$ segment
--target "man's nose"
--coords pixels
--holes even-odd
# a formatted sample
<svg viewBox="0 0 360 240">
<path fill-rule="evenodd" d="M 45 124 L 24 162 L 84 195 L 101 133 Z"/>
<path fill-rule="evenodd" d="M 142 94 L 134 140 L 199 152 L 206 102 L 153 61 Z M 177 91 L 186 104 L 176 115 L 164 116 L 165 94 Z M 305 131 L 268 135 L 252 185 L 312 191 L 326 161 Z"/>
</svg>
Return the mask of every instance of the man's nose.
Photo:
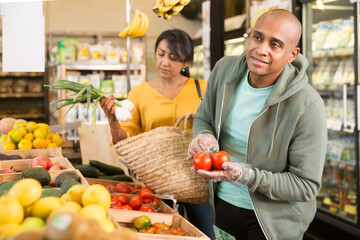
<svg viewBox="0 0 360 240">
<path fill-rule="evenodd" d="M 261 42 L 263 43 L 260 43 L 256 49 L 256 51 L 259 55 L 263 55 L 267 54 L 268 50 L 268 46 L 269 47 L 267 43 L 265 42 Z"/>
</svg>

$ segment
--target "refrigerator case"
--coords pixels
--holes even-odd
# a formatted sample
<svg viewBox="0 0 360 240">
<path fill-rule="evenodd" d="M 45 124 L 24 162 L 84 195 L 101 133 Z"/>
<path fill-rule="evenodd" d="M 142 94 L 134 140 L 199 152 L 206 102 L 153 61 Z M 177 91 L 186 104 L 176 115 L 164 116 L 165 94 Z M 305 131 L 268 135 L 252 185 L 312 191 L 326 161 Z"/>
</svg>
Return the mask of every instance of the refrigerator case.
<svg viewBox="0 0 360 240">
<path fill-rule="evenodd" d="M 317 198 L 318 210 L 331 218 L 335 218 L 350 225 L 359 226 L 358 200 L 359 194 L 359 175 L 357 170 L 359 166 L 358 139 L 359 135 L 356 124 L 356 102 L 358 97 L 356 93 L 357 80 L 355 65 L 356 50 L 354 30 L 357 25 L 354 20 L 354 13 L 357 6 L 348 0 L 318 1 L 303 3 L 303 40 L 302 44 L 304 54 L 309 60 L 308 76 L 312 84 L 322 97 L 326 108 L 328 135 L 328 146 L 322 181 L 322 186 Z"/>
</svg>

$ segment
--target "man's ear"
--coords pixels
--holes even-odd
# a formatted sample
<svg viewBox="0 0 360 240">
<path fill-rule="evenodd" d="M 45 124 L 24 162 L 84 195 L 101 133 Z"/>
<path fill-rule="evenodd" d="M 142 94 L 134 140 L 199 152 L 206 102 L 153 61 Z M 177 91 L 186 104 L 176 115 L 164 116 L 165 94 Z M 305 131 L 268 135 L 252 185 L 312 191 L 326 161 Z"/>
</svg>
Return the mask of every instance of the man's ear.
<svg viewBox="0 0 360 240">
<path fill-rule="evenodd" d="M 291 52 L 288 62 L 289 63 L 290 63 L 295 60 L 295 59 L 298 55 L 300 52 L 300 48 L 296 47 L 297 48 L 294 48 Z"/>
</svg>

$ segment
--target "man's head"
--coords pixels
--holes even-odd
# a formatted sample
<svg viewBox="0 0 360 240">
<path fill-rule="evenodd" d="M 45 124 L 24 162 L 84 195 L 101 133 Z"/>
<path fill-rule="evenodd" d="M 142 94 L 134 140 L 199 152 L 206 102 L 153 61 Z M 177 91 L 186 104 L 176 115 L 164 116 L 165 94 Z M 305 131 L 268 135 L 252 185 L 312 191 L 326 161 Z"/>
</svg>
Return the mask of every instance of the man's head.
<svg viewBox="0 0 360 240">
<path fill-rule="evenodd" d="M 291 62 L 296 58 L 300 51 L 300 50 L 297 46 L 301 36 L 301 24 L 297 18 L 290 12 L 286 10 L 278 9 L 276 10 L 271 10 L 260 16 L 250 34 L 246 54 L 246 58 L 250 74 L 250 79 L 252 87 L 265 87 L 273 84 L 281 73 L 287 63 Z"/>
</svg>

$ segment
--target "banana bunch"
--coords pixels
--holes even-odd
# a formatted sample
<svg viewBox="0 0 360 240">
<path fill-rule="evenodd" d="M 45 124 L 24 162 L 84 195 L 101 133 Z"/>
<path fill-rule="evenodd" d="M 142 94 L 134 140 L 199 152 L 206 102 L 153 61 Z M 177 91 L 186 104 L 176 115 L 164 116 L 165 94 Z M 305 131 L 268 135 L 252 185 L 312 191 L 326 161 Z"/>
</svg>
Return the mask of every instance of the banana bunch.
<svg viewBox="0 0 360 240">
<path fill-rule="evenodd" d="M 132 38 L 141 37 L 145 34 L 149 26 L 149 20 L 148 16 L 144 13 L 137 9 L 135 9 L 134 13 L 131 19 L 129 24 L 119 33 L 119 37 L 124 38 L 128 36 Z"/>
<path fill-rule="evenodd" d="M 159 18 L 161 17 L 165 19 L 165 20 L 169 20 L 172 16 L 177 14 L 192 0 L 157 0 L 155 6 L 153 7 L 153 11 Z"/>
</svg>

